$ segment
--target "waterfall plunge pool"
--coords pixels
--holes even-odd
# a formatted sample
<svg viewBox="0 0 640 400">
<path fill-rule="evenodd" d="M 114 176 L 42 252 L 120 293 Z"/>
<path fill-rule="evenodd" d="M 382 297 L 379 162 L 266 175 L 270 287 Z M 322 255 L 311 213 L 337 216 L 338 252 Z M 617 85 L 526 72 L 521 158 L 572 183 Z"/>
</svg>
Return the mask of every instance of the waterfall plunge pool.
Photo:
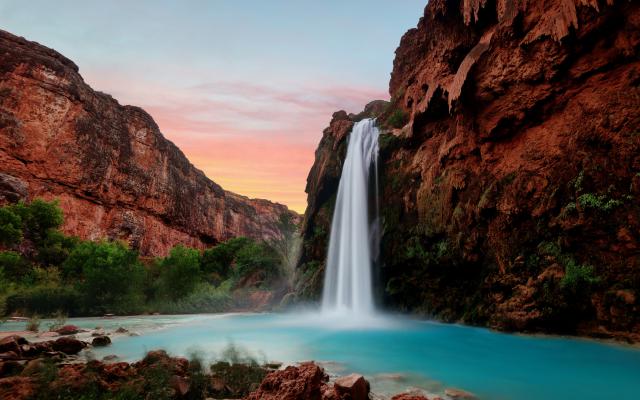
<svg viewBox="0 0 640 400">
<path fill-rule="evenodd" d="M 127 361 L 140 360 L 148 350 L 163 349 L 174 355 L 187 356 L 195 351 L 206 359 L 213 359 L 231 343 L 250 352 L 260 360 L 290 363 L 308 360 L 322 362 L 329 373 L 341 375 L 356 372 L 364 374 L 371 382 L 373 391 L 383 394 L 399 393 L 409 388 L 421 388 L 432 393 L 441 393 L 445 388 L 454 387 L 473 392 L 481 399 L 513 400 L 566 399 L 638 399 L 640 392 L 640 348 L 579 339 L 497 333 L 486 329 L 414 320 L 392 316 L 376 316 L 362 321 L 313 313 L 288 313 L 284 314 L 234 314 L 100 318 L 74 318 L 67 322 L 89 330 L 99 326 L 109 331 L 122 327 L 142 334 L 138 336 L 113 336 L 112 346 L 92 350 L 97 359 L 114 354 Z M 1 325 L 0 331 L 24 329 L 24 323 L 11 322 Z"/>
</svg>

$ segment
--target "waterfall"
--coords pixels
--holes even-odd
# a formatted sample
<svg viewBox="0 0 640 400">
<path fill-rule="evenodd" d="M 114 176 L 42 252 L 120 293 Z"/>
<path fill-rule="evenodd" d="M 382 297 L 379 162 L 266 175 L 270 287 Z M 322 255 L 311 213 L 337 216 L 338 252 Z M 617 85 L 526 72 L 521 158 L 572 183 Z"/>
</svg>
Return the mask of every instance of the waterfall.
<svg viewBox="0 0 640 400">
<path fill-rule="evenodd" d="M 372 262 L 377 259 L 379 245 L 377 175 L 378 141 L 379 132 L 374 119 L 365 119 L 355 124 L 349 138 L 347 153 L 340 180 L 331 228 L 322 303 L 322 312 L 327 312 L 365 316 L 373 313 L 374 307 L 372 288 Z"/>
</svg>

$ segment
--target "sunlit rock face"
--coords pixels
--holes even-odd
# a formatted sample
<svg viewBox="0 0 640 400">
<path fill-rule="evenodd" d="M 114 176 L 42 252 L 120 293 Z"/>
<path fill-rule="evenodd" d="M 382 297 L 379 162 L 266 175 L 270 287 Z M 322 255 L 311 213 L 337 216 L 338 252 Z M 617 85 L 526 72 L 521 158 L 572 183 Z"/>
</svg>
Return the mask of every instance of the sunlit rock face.
<svg viewBox="0 0 640 400">
<path fill-rule="evenodd" d="M 75 64 L 53 50 L 0 31 L 0 202 L 37 198 L 58 199 L 65 214 L 64 232 L 89 239 L 111 238 L 125 240 L 144 255 L 165 255 L 173 245 L 182 244 L 199 248 L 240 235 L 256 238 L 266 238 L 277 234 L 276 222 L 280 214 L 290 212 L 285 206 L 264 200 L 249 199 L 224 190 L 192 165 L 179 148 L 165 138 L 150 115 L 140 108 L 121 105 L 109 95 L 94 91 L 83 81 Z"/>
<path fill-rule="evenodd" d="M 564 332 L 638 340 L 640 331 L 640 259 L 639 254 L 640 211 L 640 3 L 625 1 L 455 1 L 431 0 L 418 26 L 405 34 L 397 51 L 390 83 L 391 105 L 380 118 L 388 133 L 380 135 L 382 242 L 382 265 L 378 274 L 377 296 L 388 307 L 441 318 L 514 330 Z M 309 179 L 309 208 L 305 216 L 306 238 L 298 289 L 301 298 L 317 298 L 317 274 L 321 283 L 327 229 L 344 152 L 344 138 L 351 128 L 346 115 L 336 115 L 320 143 Z"/>
</svg>

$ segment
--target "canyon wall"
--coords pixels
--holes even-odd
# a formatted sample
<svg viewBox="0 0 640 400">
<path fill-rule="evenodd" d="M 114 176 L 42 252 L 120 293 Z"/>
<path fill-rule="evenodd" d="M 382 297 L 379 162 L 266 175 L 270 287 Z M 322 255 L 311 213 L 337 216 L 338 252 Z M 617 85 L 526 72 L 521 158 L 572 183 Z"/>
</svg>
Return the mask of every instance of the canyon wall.
<svg viewBox="0 0 640 400">
<path fill-rule="evenodd" d="M 65 215 L 64 232 L 87 239 L 111 238 L 125 240 L 144 255 L 165 255 L 172 246 L 180 244 L 201 248 L 240 235 L 260 239 L 278 235 L 278 217 L 284 213 L 291 213 L 286 206 L 259 199 L 250 199 L 224 190 L 192 165 L 178 147 L 164 137 L 150 115 L 138 107 L 121 105 L 109 95 L 92 90 L 82 79 L 75 64 L 55 51 L 0 30 L 0 203 L 37 198 L 58 199 Z"/>
<path fill-rule="evenodd" d="M 391 103 L 377 118 L 386 132 L 381 136 L 381 210 L 383 217 L 382 258 L 376 288 L 383 307 L 437 318 L 510 330 L 568 333 L 639 341 L 640 337 L 640 14 L 639 2 L 623 0 L 468 0 L 458 1 L 430 0 L 417 27 L 405 33 L 398 47 L 390 82 Z M 309 206 L 304 221 L 305 245 L 298 273 L 298 300 L 318 299 L 322 282 L 326 243 L 345 145 L 353 118 L 337 112 L 321 142 L 308 181 Z"/>
</svg>

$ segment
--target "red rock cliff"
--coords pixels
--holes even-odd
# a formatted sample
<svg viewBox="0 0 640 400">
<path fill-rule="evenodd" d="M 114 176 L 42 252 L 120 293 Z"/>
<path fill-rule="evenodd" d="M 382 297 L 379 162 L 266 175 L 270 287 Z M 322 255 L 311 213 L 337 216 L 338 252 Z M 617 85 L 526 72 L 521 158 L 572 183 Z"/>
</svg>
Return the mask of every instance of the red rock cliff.
<svg viewBox="0 0 640 400">
<path fill-rule="evenodd" d="M 564 332 L 638 340 L 640 331 L 640 34 L 640 3 L 626 0 L 468 0 L 458 1 L 430 0 L 417 27 L 404 35 L 397 51 L 390 83 L 392 104 L 385 117 L 406 117 L 407 125 L 381 136 L 382 209 L 384 230 L 379 292 L 385 306 L 433 316 L 446 320 L 488 325 L 504 329 Z M 307 210 L 307 239 L 301 271 L 318 270 L 321 277 L 323 259 L 315 256 L 311 236 L 329 227 L 308 213 L 323 207 L 310 200 L 314 207 Z M 331 190 L 322 195 L 331 215 Z M 310 181 L 324 181 L 310 174 Z M 311 186 L 310 199 L 317 197 Z"/>
<path fill-rule="evenodd" d="M 176 244 L 200 247 L 240 235 L 261 239 L 277 234 L 276 222 L 280 214 L 290 212 L 285 206 L 258 199 L 250 199 L 224 190 L 192 165 L 179 148 L 165 138 L 150 115 L 140 108 L 121 105 L 109 95 L 92 90 L 81 78 L 76 64 L 50 49 L 0 30 L 0 202 L 39 197 L 59 199 L 65 214 L 64 232 L 89 239 L 114 238 L 126 240 L 144 255 L 163 255 Z"/>
</svg>

